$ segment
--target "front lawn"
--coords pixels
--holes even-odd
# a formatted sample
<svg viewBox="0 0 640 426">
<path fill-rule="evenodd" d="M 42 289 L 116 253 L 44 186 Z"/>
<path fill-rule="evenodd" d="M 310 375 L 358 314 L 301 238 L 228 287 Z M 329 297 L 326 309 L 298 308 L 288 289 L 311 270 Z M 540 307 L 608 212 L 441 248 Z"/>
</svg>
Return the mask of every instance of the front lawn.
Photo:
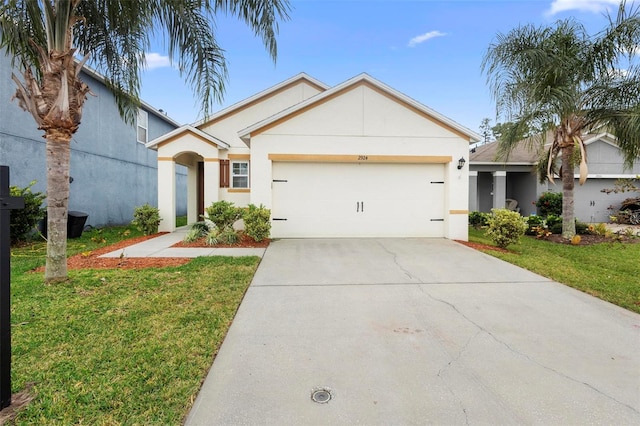
<svg viewBox="0 0 640 426">
<path fill-rule="evenodd" d="M 259 262 L 259 258 L 198 258 L 183 266 L 137 270 L 117 269 L 69 270 L 70 281 L 61 284 L 43 285 L 43 273 L 30 272 L 36 267 L 44 264 L 44 246 L 40 243 L 12 249 L 12 335 L 13 348 L 12 385 L 14 394 L 33 383 L 30 393 L 35 397 L 15 418 L 17 424 L 180 424 L 190 408 L 204 378 L 225 335 Z M 88 251 L 138 233 L 131 229 L 121 228 L 85 233 L 80 240 L 70 240 L 69 254 Z"/>
<path fill-rule="evenodd" d="M 617 242 L 609 242 L 584 246 L 575 246 L 568 244 L 560 244 L 526 236 L 521 239 L 521 244 L 509 246 L 507 253 L 491 250 L 482 250 L 486 253 L 592 295 L 632 311 L 640 313 L 640 243 L 628 244 Z M 484 231 L 469 227 L 469 241 L 491 245 L 491 241 L 484 235 Z"/>
</svg>

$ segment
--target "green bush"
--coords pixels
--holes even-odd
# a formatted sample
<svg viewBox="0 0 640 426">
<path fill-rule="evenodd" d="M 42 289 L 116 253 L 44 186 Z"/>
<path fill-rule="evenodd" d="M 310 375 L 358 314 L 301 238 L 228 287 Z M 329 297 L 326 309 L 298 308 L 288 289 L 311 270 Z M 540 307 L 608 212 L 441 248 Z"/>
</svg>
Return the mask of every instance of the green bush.
<svg viewBox="0 0 640 426">
<path fill-rule="evenodd" d="M 588 234 L 588 226 L 586 223 L 582 222 L 581 222 L 576 219 L 576 233 L 582 235 Z"/>
<path fill-rule="evenodd" d="M 212 230 L 209 224 L 214 225 L 210 222 L 201 221 L 195 223 L 191 225 L 191 227 L 184 237 L 183 241 L 187 243 L 195 242 L 195 241 L 208 235 L 208 233 Z"/>
<path fill-rule="evenodd" d="M 32 181 L 29 185 L 23 188 L 16 186 L 10 186 L 10 195 L 16 197 L 23 197 L 25 206 L 24 209 L 14 210 L 10 210 L 10 237 L 12 243 L 18 241 L 25 240 L 37 224 L 39 220 L 45 217 L 46 209 L 41 206 L 46 196 L 40 192 L 32 192 L 31 188 L 37 181 Z"/>
<path fill-rule="evenodd" d="M 527 229 L 527 221 L 517 212 L 506 209 L 492 209 L 491 215 L 488 219 L 488 228 L 485 234 L 500 248 L 505 248 L 512 244 L 518 243 L 520 239 L 524 234 Z"/>
<path fill-rule="evenodd" d="M 264 207 L 262 204 L 258 207 L 252 204 L 251 203 L 244 212 L 243 216 L 245 227 L 245 233 L 255 240 L 254 241 L 259 242 L 267 238 L 269 239 L 271 226 L 270 219 L 270 210 Z"/>
<path fill-rule="evenodd" d="M 545 221 L 545 225 L 548 230 L 554 234 L 562 234 L 562 229 L 563 221 L 562 217 L 554 214 L 551 214 L 546 217 Z"/>
<path fill-rule="evenodd" d="M 220 228 L 216 228 L 212 230 L 207 234 L 206 241 L 208 245 L 225 244 L 233 245 L 237 243 L 239 239 L 239 235 L 237 231 L 231 226 L 226 227 L 221 229 Z"/>
<path fill-rule="evenodd" d="M 233 205 L 235 203 L 222 200 L 213 203 L 210 207 L 206 208 L 206 217 L 213 222 L 218 230 L 223 230 L 228 227 L 232 227 L 233 224 L 242 217 L 242 209 Z"/>
<path fill-rule="evenodd" d="M 537 213 L 539 216 L 546 217 L 550 215 L 562 216 L 562 194 L 555 192 L 544 192 L 539 198 L 535 204 L 537 208 Z"/>
<path fill-rule="evenodd" d="M 541 216 L 533 215 L 532 215 L 527 218 L 527 229 L 525 233 L 528 235 L 537 235 L 538 231 L 540 227 L 544 228 L 544 220 Z"/>
<path fill-rule="evenodd" d="M 475 228 L 480 228 L 487 225 L 487 221 L 489 216 L 489 214 L 487 213 L 475 211 L 469 213 L 469 224 Z"/>
<path fill-rule="evenodd" d="M 138 230 L 143 232 L 144 235 L 149 235 L 157 233 L 159 224 L 161 220 L 159 213 L 159 209 L 146 203 L 142 206 L 136 207 L 134 211 L 134 219 L 132 223 Z"/>
</svg>

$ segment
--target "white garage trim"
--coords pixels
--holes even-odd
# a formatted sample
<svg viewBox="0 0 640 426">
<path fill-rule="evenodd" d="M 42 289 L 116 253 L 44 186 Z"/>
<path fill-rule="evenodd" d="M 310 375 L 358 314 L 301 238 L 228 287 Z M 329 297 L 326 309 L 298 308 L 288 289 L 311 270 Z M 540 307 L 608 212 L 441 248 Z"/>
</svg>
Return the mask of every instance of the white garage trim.
<svg viewBox="0 0 640 426">
<path fill-rule="evenodd" d="M 268 159 L 272 161 L 281 162 L 303 162 L 326 163 L 399 163 L 426 164 L 445 164 L 452 162 L 452 156 L 442 156 L 384 155 L 351 154 L 347 155 L 303 154 L 269 154 Z"/>
</svg>

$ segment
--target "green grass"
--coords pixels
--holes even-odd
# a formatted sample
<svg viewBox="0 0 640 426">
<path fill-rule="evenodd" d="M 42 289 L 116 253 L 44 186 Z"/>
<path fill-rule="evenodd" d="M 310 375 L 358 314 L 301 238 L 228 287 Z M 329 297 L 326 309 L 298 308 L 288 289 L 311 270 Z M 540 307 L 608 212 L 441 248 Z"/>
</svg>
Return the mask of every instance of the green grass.
<svg viewBox="0 0 640 426">
<path fill-rule="evenodd" d="M 31 393 L 36 397 L 17 415 L 16 424 L 180 424 L 190 407 L 225 335 L 259 262 L 259 258 L 200 258 L 180 267 L 133 270 L 82 270 L 69 272 L 70 280 L 62 284 L 44 285 L 42 273 L 29 272 L 35 267 L 44 264 L 44 247 L 40 242 L 12 249 L 12 332 L 13 352 L 12 381 L 13 393 L 22 390 L 29 383 L 34 383 Z M 69 254 L 90 251 L 128 236 L 140 235 L 131 228 L 113 228 L 83 234 L 82 239 L 69 241 Z"/>
<path fill-rule="evenodd" d="M 487 249 L 486 253 L 597 297 L 632 311 L 640 313 L 640 279 L 639 275 L 640 243 L 628 244 L 617 242 L 609 242 L 585 246 L 577 246 L 555 243 L 526 236 L 522 238 L 520 244 L 509 246 L 509 254 Z M 469 241 L 492 245 L 494 244 L 482 233 L 485 231 L 469 228 Z"/>
</svg>

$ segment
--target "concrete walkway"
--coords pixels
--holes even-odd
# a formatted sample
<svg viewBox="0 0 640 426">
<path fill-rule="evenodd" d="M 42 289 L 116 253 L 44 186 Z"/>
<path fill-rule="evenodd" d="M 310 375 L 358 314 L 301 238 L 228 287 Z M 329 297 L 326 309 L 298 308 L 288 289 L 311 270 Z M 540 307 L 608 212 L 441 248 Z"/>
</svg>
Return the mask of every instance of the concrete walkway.
<svg viewBox="0 0 640 426">
<path fill-rule="evenodd" d="M 293 425 L 532 424 L 559 425 L 608 424 L 623 425 L 640 424 L 640 316 L 454 242 L 440 239 L 277 240 L 269 246 L 185 424 L 191 425 Z"/>
<path fill-rule="evenodd" d="M 155 237 L 137 244 L 105 254 L 99 257 L 113 257 L 117 258 L 121 257 L 124 252 L 124 257 L 178 257 L 193 258 L 203 256 L 256 256 L 263 257 L 266 248 L 196 248 L 170 247 L 183 240 L 189 228 L 190 227 L 182 227 L 174 232 Z"/>
</svg>

